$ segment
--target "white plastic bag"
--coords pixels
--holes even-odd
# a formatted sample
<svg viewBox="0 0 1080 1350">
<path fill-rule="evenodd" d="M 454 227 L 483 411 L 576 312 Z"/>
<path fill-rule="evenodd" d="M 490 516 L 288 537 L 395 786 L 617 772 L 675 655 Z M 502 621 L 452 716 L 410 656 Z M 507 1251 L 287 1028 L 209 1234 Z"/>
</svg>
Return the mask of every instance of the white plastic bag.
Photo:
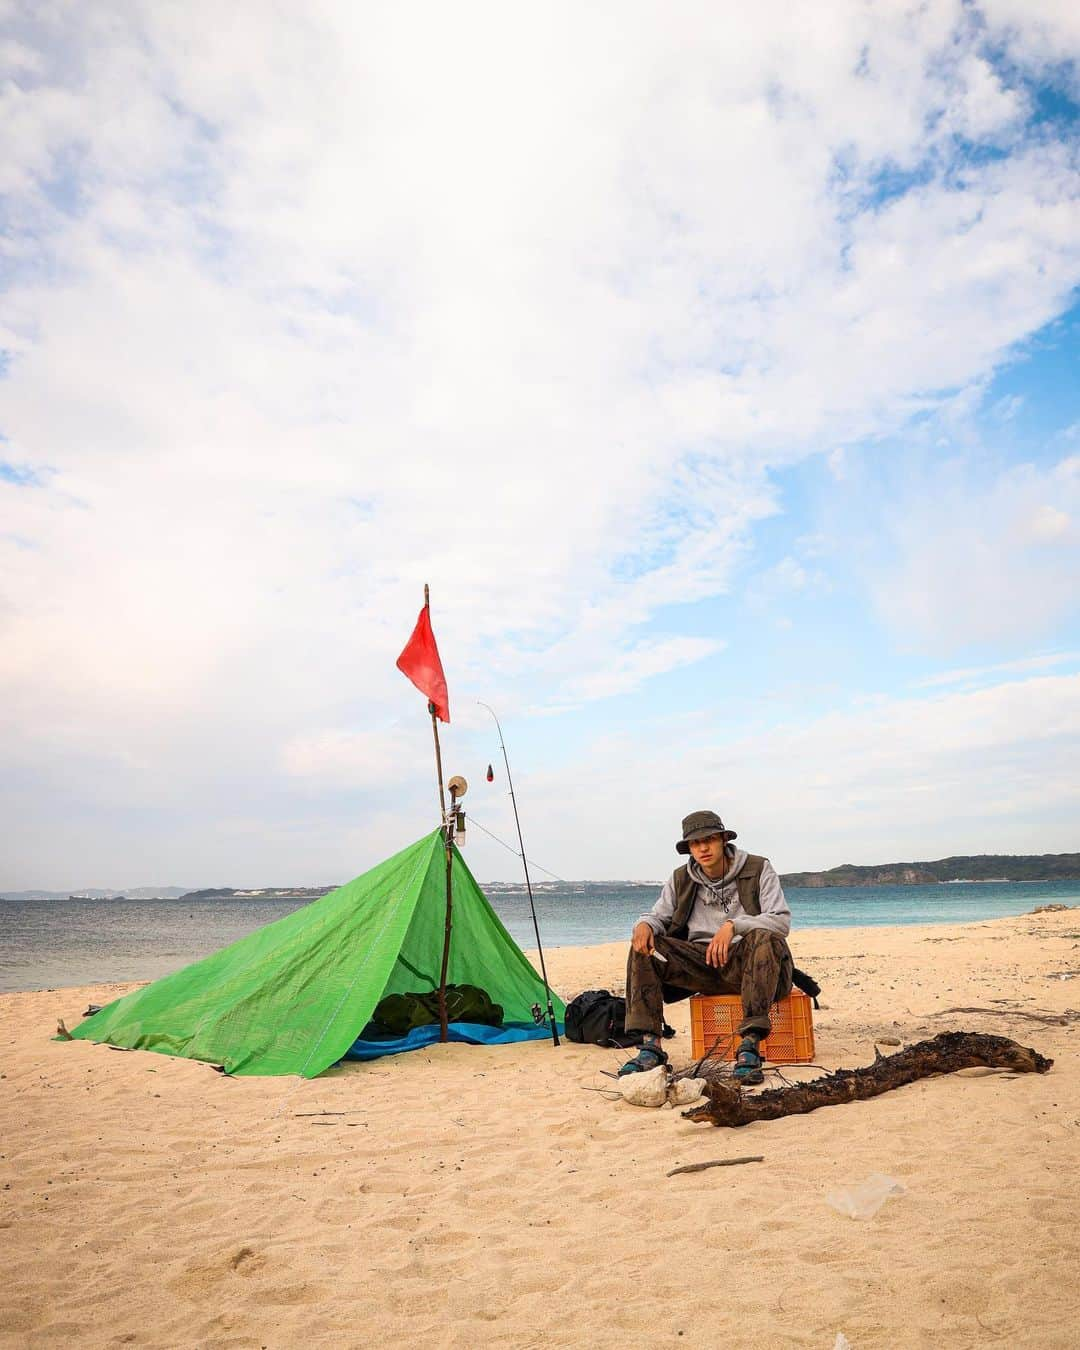
<svg viewBox="0 0 1080 1350">
<path fill-rule="evenodd" d="M 854 1219 L 867 1219 L 874 1216 L 890 1196 L 905 1194 L 907 1188 L 896 1179 L 880 1173 L 873 1173 L 864 1180 L 846 1187 L 827 1192 L 825 1198 L 826 1202 L 840 1213 Z"/>
</svg>

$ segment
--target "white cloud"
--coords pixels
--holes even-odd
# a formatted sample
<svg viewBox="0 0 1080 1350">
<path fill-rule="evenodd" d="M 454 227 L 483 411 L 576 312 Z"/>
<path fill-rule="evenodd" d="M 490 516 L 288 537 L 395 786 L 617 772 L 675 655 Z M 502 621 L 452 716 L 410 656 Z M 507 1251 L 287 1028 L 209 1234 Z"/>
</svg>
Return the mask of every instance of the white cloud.
<svg viewBox="0 0 1080 1350">
<path fill-rule="evenodd" d="M 811 578 L 804 566 L 791 556 L 784 558 L 772 568 L 768 575 L 770 583 L 778 590 L 783 591 L 798 592 L 804 590 L 811 583 Z"/>
<path fill-rule="evenodd" d="M 336 728 L 292 738 L 282 747 L 281 758 L 284 771 L 293 778 L 305 780 L 322 791 L 336 788 L 381 790 L 408 782 L 415 777 L 415 763 L 428 748 L 415 725 L 405 725 L 379 730 L 347 731 Z"/>
<path fill-rule="evenodd" d="M 1032 511 L 1022 527 L 1032 539 L 1049 541 L 1059 539 L 1068 534 L 1072 524 L 1070 515 L 1044 503 Z"/>
<path fill-rule="evenodd" d="M 1024 406 L 1025 401 L 1023 396 L 1013 394 L 1002 398 L 995 403 L 990 413 L 1003 423 L 1013 421 Z"/>
<path fill-rule="evenodd" d="M 0 177 L 11 224 L 0 247 L 13 281 L 5 298 L 3 342 L 12 359 L 0 389 L 3 458 L 38 475 L 40 487 L 0 480 L 0 694 L 10 762 L 44 776 L 26 809 L 48 818 L 50 782 L 79 788 L 75 812 L 104 792 L 171 806 L 203 793 L 210 764 L 220 765 L 213 801 L 268 782 L 284 795 L 323 772 L 345 790 L 369 728 L 393 724 L 408 697 L 392 664 L 429 579 L 444 662 L 464 688 L 498 684 L 515 704 L 565 704 L 631 690 L 705 653 L 705 639 L 648 632 L 657 611 L 724 593 L 758 522 L 779 509 L 768 472 L 820 447 L 894 429 L 947 388 L 976 381 L 1063 305 L 1080 272 L 1070 149 L 1020 133 L 1021 100 L 987 64 L 966 7 L 949 0 L 910 12 L 847 2 L 784 25 L 756 11 L 617 6 L 522 8 L 480 4 L 427 12 L 421 40 L 412 11 L 321 2 L 290 10 L 193 0 L 182 6 L 19 6 L 0 101 L 6 146 Z M 958 132 L 1007 151 L 994 160 L 956 161 Z M 882 200 L 882 181 L 908 175 L 903 189 Z M 1070 32 L 1046 14 L 1060 55 Z"/>
<path fill-rule="evenodd" d="M 1072 78 L 1075 91 L 1080 71 L 1076 58 L 1080 47 L 1080 13 L 1074 5 L 1057 0 L 980 0 L 979 10 L 986 20 L 992 36 L 1006 46 L 1011 58 L 1021 64 L 1037 69 L 1049 64 L 1057 67 L 1059 75 Z"/>
<path fill-rule="evenodd" d="M 610 654 L 608 668 L 568 682 L 565 688 L 569 700 L 583 702 L 630 692 L 638 688 L 648 678 L 701 660 L 721 650 L 725 644 L 713 639 L 691 638 L 643 641 L 628 650 Z"/>
<path fill-rule="evenodd" d="M 821 595 L 830 591 L 830 583 L 825 575 L 792 555 L 785 555 L 777 562 L 746 581 L 743 592 L 745 601 L 751 612 L 766 618 L 777 628 L 786 629 L 792 626 L 782 611 L 806 595 Z M 815 549 L 811 543 L 806 553 L 807 558 L 815 556 Z"/>
<path fill-rule="evenodd" d="M 916 682 L 915 688 L 937 687 L 983 679 L 987 676 L 1010 672 L 1040 670 L 1045 667 L 1080 662 L 1080 653 L 1067 652 L 1041 655 L 980 667 L 972 667 L 945 671 Z"/>
<path fill-rule="evenodd" d="M 677 862 L 671 844 L 681 815 L 699 807 L 717 808 L 748 849 L 768 855 L 782 869 L 934 858 L 956 853 L 1069 851 L 1075 849 L 1080 793 L 1075 767 L 1080 749 L 1080 674 L 1007 681 L 982 690 L 868 700 L 865 705 L 748 733 L 715 709 L 635 728 L 632 735 L 600 737 L 581 748 L 574 774 L 532 775 L 531 800 L 545 803 L 543 841 L 532 846 L 537 858 L 563 876 L 598 875 L 594 855 L 618 832 L 617 868 L 606 876 L 660 878 Z M 648 784 L 644 804 L 627 827 L 611 824 L 611 802 L 624 800 L 626 782 Z M 476 859 L 494 875 L 512 875 L 492 851 Z"/>
<path fill-rule="evenodd" d="M 1043 634 L 1076 609 L 1076 577 L 1080 572 L 1080 538 L 1070 522 L 1080 509 L 1080 480 L 1067 459 L 1047 468 L 1022 463 L 983 480 L 957 460 L 910 473 L 906 493 L 891 503 L 877 526 L 891 537 L 897 551 L 873 584 L 877 607 L 888 626 L 942 652 L 973 642 L 1029 639 Z"/>
</svg>

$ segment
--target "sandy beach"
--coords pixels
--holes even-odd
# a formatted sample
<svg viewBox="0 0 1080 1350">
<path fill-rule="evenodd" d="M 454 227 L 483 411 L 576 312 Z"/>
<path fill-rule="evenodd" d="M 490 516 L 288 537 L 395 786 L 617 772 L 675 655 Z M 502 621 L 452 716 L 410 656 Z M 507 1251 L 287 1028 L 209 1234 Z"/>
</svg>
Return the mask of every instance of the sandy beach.
<svg viewBox="0 0 1080 1350">
<path fill-rule="evenodd" d="M 687 1122 L 676 1109 L 636 1109 L 601 1094 L 621 1054 L 584 1046 L 444 1047 L 331 1071 L 317 1080 L 228 1078 L 197 1062 L 49 1039 L 59 1016 L 75 1024 L 89 1001 L 106 1002 L 134 985 L 51 990 L 0 996 L 3 1290 L 0 1294 L 0 1346 L 292 1347 L 298 1345 L 832 1347 L 841 1331 L 855 1350 L 877 1347 L 1075 1346 L 1080 1198 L 1080 1019 L 1062 1016 L 1080 1004 L 1080 971 L 1080 909 L 970 925 L 803 931 L 792 938 L 797 962 L 824 986 L 815 1024 L 819 1065 L 855 1067 L 872 1061 L 876 1037 L 911 1041 L 956 1028 L 1006 1034 L 1056 1060 L 1047 1076 L 962 1075 L 922 1081 L 878 1099 L 733 1131 Z M 550 951 L 552 981 L 566 998 L 587 987 L 622 986 L 625 946 Z M 825 1191 L 885 1172 L 907 1187 L 867 1222 L 845 1218 L 825 1204 Z M 668 1177 L 678 1164 L 760 1153 L 764 1163 Z M 671 1008 L 673 1061 L 690 1062 L 688 1019 L 685 1003 Z"/>
</svg>

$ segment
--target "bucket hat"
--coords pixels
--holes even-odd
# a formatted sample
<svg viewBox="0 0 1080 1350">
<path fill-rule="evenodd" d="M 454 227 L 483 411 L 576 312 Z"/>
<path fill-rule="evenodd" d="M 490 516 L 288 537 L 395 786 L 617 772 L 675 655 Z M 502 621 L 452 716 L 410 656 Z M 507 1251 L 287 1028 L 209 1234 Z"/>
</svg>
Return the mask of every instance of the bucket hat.
<svg viewBox="0 0 1080 1350">
<path fill-rule="evenodd" d="M 721 819 L 715 812 L 706 810 L 694 812 L 686 816 L 682 822 L 682 838 L 674 844 L 676 851 L 681 854 L 688 854 L 690 841 L 720 834 L 726 842 L 737 838 L 737 832 L 726 829 Z"/>
</svg>

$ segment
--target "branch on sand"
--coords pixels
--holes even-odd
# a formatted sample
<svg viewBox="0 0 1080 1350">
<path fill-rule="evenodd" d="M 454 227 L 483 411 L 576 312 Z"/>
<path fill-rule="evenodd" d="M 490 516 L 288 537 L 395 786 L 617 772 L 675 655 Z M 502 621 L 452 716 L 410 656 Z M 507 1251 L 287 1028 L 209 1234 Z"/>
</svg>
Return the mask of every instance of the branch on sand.
<svg viewBox="0 0 1080 1350">
<path fill-rule="evenodd" d="M 941 1010 L 931 1014 L 932 1017 L 940 1017 L 952 1014 L 978 1014 L 1023 1019 L 1046 1025 L 1067 1025 L 1072 1021 L 1080 1019 L 1080 1014 L 1071 1008 L 1060 1014 L 1045 1012 L 1029 1012 L 1016 1008 L 1003 1009 L 980 1007 L 955 1007 Z"/>
<path fill-rule="evenodd" d="M 667 1173 L 668 1177 L 682 1174 L 699 1172 L 716 1167 L 732 1166 L 765 1161 L 763 1155 L 750 1155 L 738 1157 L 706 1161 L 677 1167 Z"/>
<path fill-rule="evenodd" d="M 878 1052 L 872 1065 L 854 1070 L 841 1069 L 812 1082 L 746 1096 L 732 1080 L 710 1081 L 705 1088 L 709 1102 L 683 1113 L 686 1119 L 731 1127 L 810 1112 L 824 1106 L 871 1098 L 922 1078 L 978 1066 L 1009 1070 L 1016 1073 L 1047 1072 L 1054 1062 L 1007 1038 L 968 1032 L 948 1032 L 910 1046 L 895 1055 L 883 1056 Z"/>
</svg>

